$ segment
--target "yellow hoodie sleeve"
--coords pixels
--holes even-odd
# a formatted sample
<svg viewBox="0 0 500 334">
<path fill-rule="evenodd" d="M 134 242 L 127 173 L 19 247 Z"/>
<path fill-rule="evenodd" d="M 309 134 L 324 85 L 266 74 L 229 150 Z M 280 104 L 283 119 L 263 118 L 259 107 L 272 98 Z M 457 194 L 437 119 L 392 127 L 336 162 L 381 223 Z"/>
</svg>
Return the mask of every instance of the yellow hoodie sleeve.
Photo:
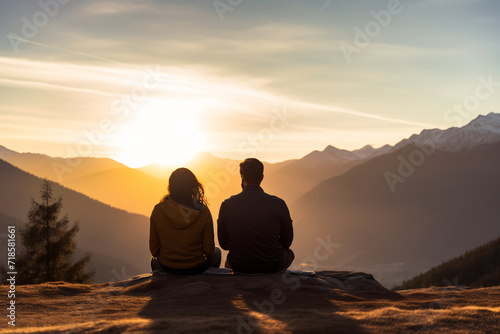
<svg viewBox="0 0 500 334">
<path fill-rule="evenodd" d="M 202 248 L 203 252 L 207 257 L 213 255 L 215 251 L 214 234 L 213 220 L 210 212 L 207 207 L 207 212 L 208 212 L 203 232 L 202 244 Z"/>
<path fill-rule="evenodd" d="M 150 251 L 153 257 L 158 257 L 160 253 L 161 244 L 160 241 L 157 231 L 156 226 L 152 219 L 150 219 L 150 236 L 149 245 Z"/>
</svg>

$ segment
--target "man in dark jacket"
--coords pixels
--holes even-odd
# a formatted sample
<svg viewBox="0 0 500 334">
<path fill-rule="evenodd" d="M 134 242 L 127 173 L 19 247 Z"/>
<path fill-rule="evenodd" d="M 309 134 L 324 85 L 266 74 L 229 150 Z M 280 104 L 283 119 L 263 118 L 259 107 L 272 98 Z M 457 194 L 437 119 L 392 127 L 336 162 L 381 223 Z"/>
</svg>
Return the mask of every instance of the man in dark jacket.
<svg viewBox="0 0 500 334">
<path fill-rule="evenodd" d="M 260 186 L 264 176 L 264 165 L 258 159 L 246 159 L 240 166 L 243 192 L 228 199 L 221 206 L 218 221 L 218 237 L 220 246 L 229 252 L 225 266 L 241 273 L 269 273 L 282 271 L 287 269 L 294 259 L 294 253 L 290 248 L 293 238 L 293 231 L 292 220 L 286 203 L 278 197 L 267 194 Z"/>
</svg>

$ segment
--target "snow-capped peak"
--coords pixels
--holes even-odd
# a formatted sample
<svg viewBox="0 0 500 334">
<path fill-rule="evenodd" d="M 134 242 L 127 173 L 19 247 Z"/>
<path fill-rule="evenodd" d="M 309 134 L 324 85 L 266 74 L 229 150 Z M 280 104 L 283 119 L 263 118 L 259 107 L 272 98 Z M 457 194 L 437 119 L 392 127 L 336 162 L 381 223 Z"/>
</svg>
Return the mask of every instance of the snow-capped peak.
<svg viewBox="0 0 500 334">
<path fill-rule="evenodd" d="M 440 150 L 452 152 L 456 152 L 464 150 L 469 150 L 485 144 L 490 144 L 500 142 L 500 114 L 496 113 L 490 113 L 485 116 L 481 115 L 464 126 L 460 128 L 454 127 L 445 130 L 435 129 L 424 130 L 418 135 L 414 135 L 398 143 L 394 148 L 394 150 L 412 143 L 418 145 L 431 145 Z"/>
</svg>

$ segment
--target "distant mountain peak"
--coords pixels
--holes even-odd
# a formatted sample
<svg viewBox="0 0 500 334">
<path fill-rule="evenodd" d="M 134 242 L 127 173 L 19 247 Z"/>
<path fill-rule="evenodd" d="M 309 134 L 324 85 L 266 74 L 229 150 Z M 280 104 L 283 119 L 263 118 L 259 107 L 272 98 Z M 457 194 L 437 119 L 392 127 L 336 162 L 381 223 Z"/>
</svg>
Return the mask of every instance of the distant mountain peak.
<svg viewBox="0 0 500 334">
<path fill-rule="evenodd" d="M 372 146 L 368 144 L 361 148 L 350 151 L 345 149 L 341 149 L 331 145 L 329 145 L 322 151 L 325 152 L 348 152 L 352 153 L 359 152 L 372 152 L 377 149 Z"/>
<path fill-rule="evenodd" d="M 469 126 L 487 126 L 491 127 L 500 128 L 500 114 L 491 112 L 489 114 L 485 115 L 480 115 L 471 121 L 466 125 L 462 128 L 465 128 Z"/>
<path fill-rule="evenodd" d="M 332 145 L 328 145 L 323 151 L 323 152 L 334 151 L 342 151 L 342 149 L 340 149 Z"/>
<path fill-rule="evenodd" d="M 307 155 L 301 159 L 303 161 L 316 164 L 323 163 L 348 163 L 376 156 L 377 155 L 384 154 L 389 152 L 392 146 L 386 145 L 380 148 L 375 148 L 371 145 L 367 144 L 361 148 L 354 150 L 350 151 L 345 149 L 341 149 L 336 147 L 332 145 L 328 145 L 323 151 L 316 150 Z"/>
<path fill-rule="evenodd" d="M 431 145 L 440 150 L 451 152 L 467 151 L 483 145 L 500 142 L 500 114 L 492 112 L 486 115 L 480 115 L 462 127 L 452 127 L 445 130 L 437 129 L 430 129 L 424 130 L 419 134 L 415 134 L 410 137 L 399 142 L 394 148 L 395 150 L 410 144 L 415 144 L 420 146 L 425 145 Z"/>
<path fill-rule="evenodd" d="M 368 152 L 370 153 L 376 150 L 372 145 L 366 144 L 368 145 L 362 146 L 364 147 L 351 151 L 354 152 Z"/>
<path fill-rule="evenodd" d="M 498 118 L 500 117 L 500 113 L 491 112 L 485 115 L 481 115 L 481 114 L 479 115 L 473 120 L 472 121 L 479 119 L 490 118 Z"/>
</svg>

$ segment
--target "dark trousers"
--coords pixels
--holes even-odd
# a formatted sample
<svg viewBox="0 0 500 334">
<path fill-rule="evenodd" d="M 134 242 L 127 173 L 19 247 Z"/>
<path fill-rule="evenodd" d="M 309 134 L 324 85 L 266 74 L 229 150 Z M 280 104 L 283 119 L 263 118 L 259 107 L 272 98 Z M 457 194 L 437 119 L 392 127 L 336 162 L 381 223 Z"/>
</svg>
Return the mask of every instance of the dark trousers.
<svg viewBox="0 0 500 334">
<path fill-rule="evenodd" d="M 157 257 L 153 257 L 151 260 L 151 267 L 152 271 L 158 270 L 173 274 L 186 275 L 194 275 L 203 273 L 206 270 L 211 267 L 219 268 L 221 261 L 221 251 L 217 246 L 213 255 L 207 258 L 205 262 L 198 266 L 194 268 L 182 269 L 170 268 L 165 266 L 161 264 Z"/>
<path fill-rule="evenodd" d="M 295 258 L 294 252 L 290 249 L 285 249 L 283 253 L 283 259 L 281 263 L 276 264 L 264 265 L 260 265 L 255 267 L 241 266 L 236 266 L 237 268 L 232 267 L 228 260 L 226 260 L 225 265 L 226 268 L 232 269 L 235 271 L 243 273 L 275 273 L 284 271 L 288 269 L 292 263 Z"/>
</svg>

